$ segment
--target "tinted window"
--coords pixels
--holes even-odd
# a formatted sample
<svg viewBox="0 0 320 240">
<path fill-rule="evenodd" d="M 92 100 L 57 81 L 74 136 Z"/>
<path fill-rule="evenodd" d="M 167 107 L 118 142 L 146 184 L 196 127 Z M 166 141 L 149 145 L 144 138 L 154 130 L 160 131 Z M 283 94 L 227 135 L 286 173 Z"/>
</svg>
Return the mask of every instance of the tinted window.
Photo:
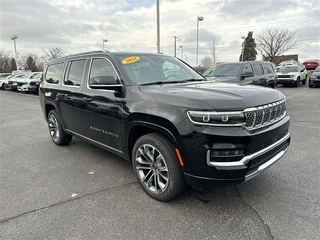
<svg viewBox="0 0 320 240">
<path fill-rule="evenodd" d="M 110 76 L 115 77 L 113 78 L 117 79 L 117 75 L 113 67 L 110 62 L 106 59 L 101 59 L 93 59 L 90 72 L 89 82 L 95 84 L 99 83 L 100 79 L 103 79 L 103 77 Z"/>
<path fill-rule="evenodd" d="M 207 77 L 214 77 L 233 76 L 238 76 L 240 73 L 240 71 L 242 64 L 234 63 L 229 63 L 227 64 L 218 64 L 214 67 L 216 68 L 211 68 L 204 73 L 203 75 Z"/>
<path fill-rule="evenodd" d="M 253 72 L 251 64 L 245 64 L 243 70 L 242 69 L 242 74 L 253 74 Z"/>
<path fill-rule="evenodd" d="M 256 76 L 260 76 L 263 75 L 263 72 L 261 64 L 253 64 L 253 68 Z"/>
<path fill-rule="evenodd" d="M 67 74 L 64 83 L 66 85 L 79 86 L 81 85 L 84 68 L 86 60 L 78 60 L 70 62 L 69 61 L 67 68 Z"/>
<path fill-rule="evenodd" d="M 269 74 L 274 73 L 274 70 L 272 65 L 268 63 L 264 63 L 263 65 L 263 69 L 266 74 Z"/>
<path fill-rule="evenodd" d="M 57 64 L 48 66 L 48 68 L 46 74 L 45 81 L 52 84 L 57 84 L 59 83 L 59 79 L 61 71 L 63 64 L 64 63 L 61 63 Z"/>
</svg>

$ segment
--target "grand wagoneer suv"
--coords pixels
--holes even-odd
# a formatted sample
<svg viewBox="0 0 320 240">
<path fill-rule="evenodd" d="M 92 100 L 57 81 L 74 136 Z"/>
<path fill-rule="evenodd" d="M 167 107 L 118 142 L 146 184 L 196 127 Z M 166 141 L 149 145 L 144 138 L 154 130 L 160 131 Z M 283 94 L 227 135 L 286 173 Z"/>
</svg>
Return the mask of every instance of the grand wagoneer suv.
<svg viewBox="0 0 320 240">
<path fill-rule="evenodd" d="M 183 192 L 188 184 L 197 189 L 203 189 L 241 183 L 252 178 L 280 159 L 286 152 L 290 143 L 289 124 L 291 119 L 287 114 L 285 96 L 277 90 L 258 86 L 242 86 L 235 84 L 214 82 L 204 78 L 191 67 L 177 58 L 159 54 L 137 53 L 118 53 L 100 51 L 72 55 L 52 60 L 44 69 L 43 78 L 39 86 L 39 96 L 43 115 L 48 124 L 49 132 L 54 143 L 58 145 L 68 145 L 74 136 L 101 147 L 132 162 L 134 172 L 140 185 L 147 194 L 160 201 L 169 201 Z"/>
</svg>

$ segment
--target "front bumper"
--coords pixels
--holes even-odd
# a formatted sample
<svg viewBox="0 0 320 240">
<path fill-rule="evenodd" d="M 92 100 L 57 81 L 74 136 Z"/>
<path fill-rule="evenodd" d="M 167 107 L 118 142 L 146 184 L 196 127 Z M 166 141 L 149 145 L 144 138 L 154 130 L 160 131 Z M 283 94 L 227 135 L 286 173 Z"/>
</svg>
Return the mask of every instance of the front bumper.
<svg viewBox="0 0 320 240">
<path fill-rule="evenodd" d="M 200 190 L 220 186 L 235 185 L 248 180 L 256 176 L 260 173 L 279 160 L 286 152 L 290 144 L 291 137 L 288 131 L 290 123 L 290 119 L 287 115 L 284 119 L 264 129 L 260 129 L 256 131 L 249 132 L 238 129 L 224 129 L 219 132 L 221 133 L 225 132 L 226 136 L 197 133 L 199 134 L 192 133 L 197 137 L 191 140 L 185 140 L 186 152 L 187 156 L 182 157 L 185 162 L 184 171 L 186 182 L 195 189 Z M 213 134 L 218 131 L 212 131 Z"/>
<path fill-rule="evenodd" d="M 285 78 L 278 78 L 278 84 L 295 84 L 296 80 L 297 79 L 287 78 L 283 79 Z"/>
<path fill-rule="evenodd" d="M 309 86 L 320 86 L 320 79 L 312 79 L 310 78 L 309 82 Z"/>
</svg>

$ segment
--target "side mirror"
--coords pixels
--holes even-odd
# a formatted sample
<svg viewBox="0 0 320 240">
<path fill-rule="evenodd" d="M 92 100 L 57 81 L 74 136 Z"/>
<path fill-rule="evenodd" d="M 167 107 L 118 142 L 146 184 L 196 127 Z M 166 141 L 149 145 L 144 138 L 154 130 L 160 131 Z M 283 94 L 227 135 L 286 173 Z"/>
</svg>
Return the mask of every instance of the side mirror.
<svg viewBox="0 0 320 240">
<path fill-rule="evenodd" d="M 244 72 L 241 76 L 243 77 L 241 78 L 252 77 L 254 76 L 253 72 Z"/>
<path fill-rule="evenodd" d="M 119 80 L 115 79 L 114 76 L 96 76 L 89 79 L 89 87 L 93 89 L 100 89 L 113 90 L 120 91 L 122 88 L 122 84 L 119 83 Z"/>
</svg>

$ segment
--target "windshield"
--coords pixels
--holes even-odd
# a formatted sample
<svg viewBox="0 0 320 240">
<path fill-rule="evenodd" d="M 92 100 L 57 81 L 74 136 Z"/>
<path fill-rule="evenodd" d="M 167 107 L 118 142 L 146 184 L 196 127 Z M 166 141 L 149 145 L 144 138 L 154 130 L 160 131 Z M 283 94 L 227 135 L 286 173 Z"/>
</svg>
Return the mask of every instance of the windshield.
<svg viewBox="0 0 320 240">
<path fill-rule="evenodd" d="M 314 72 L 320 72 L 320 67 L 319 67 L 315 69 Z"/>
<path fill-rule="evenodd" d="M 137 55 L 133 56 L 123 56 L 119 57 L 121 64 L 128 75 L 133 82 L 137 84 L 143 84 L 162 83 L 160 84 L 171 83 L 184 82 L 188 80 L 205 80 L 202 76 L 190 67 L 184 63 L 175 58 L 169 56 L 153 55 Z"/>
<path fill-rule="evenodd" d="M 32 79 L 36 79 L 41 78 L 42 73 L 37 73 L 33 75 L 29 78 Z"/>
<path fill-rule="evenodd" d="M 283 73 L 297 72 L 299 71 L 299 67 L 297 66 L 284 66 L 278 70 L 278 72 Z"/>
<path fill-rule="evenodd" d="M 215 77 L 232 76 L 238 76 L 242 65 L 240 64 L 219 64 L 209 68 L 203 75 L 203 76 L 208 77 Z"/>
</svg>

